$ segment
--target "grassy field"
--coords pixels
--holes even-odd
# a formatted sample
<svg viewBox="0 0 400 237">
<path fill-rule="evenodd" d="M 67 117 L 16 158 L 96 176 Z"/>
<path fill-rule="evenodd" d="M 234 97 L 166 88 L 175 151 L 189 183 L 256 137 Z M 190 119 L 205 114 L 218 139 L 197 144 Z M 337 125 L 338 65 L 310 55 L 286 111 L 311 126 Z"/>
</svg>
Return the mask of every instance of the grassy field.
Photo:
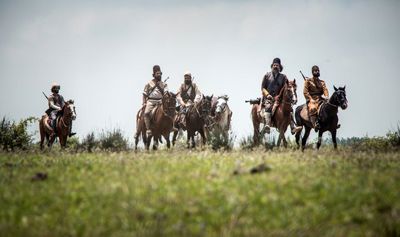
<svg viewBox="0 0 400 237">
<path fill-rule="evenodd" d="M 54 151 L 46 154 L 34 153 L 0 153 L 0 236 L 289 236 L 400 236 L 400 153 L 351 152 L 347 150 L 333 151 L 327 148 L 319 152 L 310 149 L 304 153 L 290 150 L 269 152 L 259 151 L 235 151 L 224 153 L 217 153 L 209 151 L 168 151 L 129 153 L 62 153 Z"/>
</svg>

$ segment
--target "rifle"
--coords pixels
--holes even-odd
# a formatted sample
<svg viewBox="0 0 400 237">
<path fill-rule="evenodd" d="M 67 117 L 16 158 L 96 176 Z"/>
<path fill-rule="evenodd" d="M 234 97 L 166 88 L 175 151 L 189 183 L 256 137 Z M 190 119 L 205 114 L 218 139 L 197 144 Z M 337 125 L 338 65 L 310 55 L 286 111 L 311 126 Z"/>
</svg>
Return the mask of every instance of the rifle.
<svg viewBox="0 0 400 237">
<path fill-rule="evenodd" d="M 169 76 L 164 80 L 164 84 L 165 83 L 169 80 Z"/>
<path fill-rule="evenodd" d="M 42 92 L 46 99 L 48 100 L 48 96 L 43 92 Z"/>
<path fill-rule="evenodd" d="M 252 105 L 256 104 L 260 104 L 261 98 L 256 98 L 258 99 L 254 99 L 246 100 L 245 103 L 250 103 Z"/>
<path fill-rule="evenodd" d="M 304 80 L 306 80 L 306 78 L 300 69 L 300 72 Z"/>
</svg>

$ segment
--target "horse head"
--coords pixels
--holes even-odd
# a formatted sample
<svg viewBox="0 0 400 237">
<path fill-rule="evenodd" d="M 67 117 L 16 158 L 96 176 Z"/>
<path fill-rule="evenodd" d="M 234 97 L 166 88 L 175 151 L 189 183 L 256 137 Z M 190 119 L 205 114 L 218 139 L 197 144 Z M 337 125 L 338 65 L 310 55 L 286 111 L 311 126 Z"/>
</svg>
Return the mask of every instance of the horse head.
<svg viewBox="0 0 400 237">
<path fill-rule="evenodd" d="M 172 92 L 168 92 L 166 93 L 165 93 L 162 99 L 162 103 L 163 109 L 166 113 L 167 115 L 171 117 L 175 116 L 176 110 L 176 94 L 175 94 Z"/>
<path fill-rule="evenodd" d="M 74 102 L 73 100 L 68 100 L 67 103 L 66 101 L 62 110 L 62 114 L 67 118 L 71 118 L 69 119 L 74 120 L 76 119 L 76 112 Z"/>
<path fill-rule="evenodd" d="M 286 92 L 285 96 L 287 97 L 286 99 L 292 104 L 294 105 L 297 104 L 297 86 L 295 78 L 293 81 L 288 80 L 287 84 L 286 85 Z"/>
<path fill-rule="evenodd" d="M 342 108 L 344 111 L 347 107 L 348 105 L 348 102 L 346 96 L 346 92 L 345 90 L 346 86 L 337 88 L 334 86 L 333 85 L 334 91 L 334 92 L 331 97 L 329 101 L 330 103 Z"/>
<path fill-rule="evenodd" d="M 201 115 L 203 117 L 205 117 L 209 115 L 211 111 L 211 107 L 213 95 L 209 96 L 203 96 L 203 97 L 200 103 Z"/>
<path fill-rule="evenodd" d="M 226 110 L 227 106 L 227 102 L 229 98 L 227 95 L 223 95 L 225 96 L 219 96 L 216 102 L 215 109 L 215 117 L 218 117 Z"/>
</svg>

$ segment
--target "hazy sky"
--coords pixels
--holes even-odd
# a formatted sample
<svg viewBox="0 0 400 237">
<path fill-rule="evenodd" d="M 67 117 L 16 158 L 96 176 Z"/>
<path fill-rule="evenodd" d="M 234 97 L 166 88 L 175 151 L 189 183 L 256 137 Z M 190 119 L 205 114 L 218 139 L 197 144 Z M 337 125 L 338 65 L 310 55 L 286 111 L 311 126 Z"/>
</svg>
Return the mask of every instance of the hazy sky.
<svg viewBox="0 0 400 237">
<path fill-rule="evenodd" d="M 135 127 L 135 115 L 141 104 L 141 93 L 145 84 L 151 79 L 153 64 L 160 64 L 164 77 L 170 76 L 169 88 L 175 92 L 183 79 L 184 70 L 190 70 L 201 91 L 208 95 L 228 94 L 233 112 L 233 130 L 240 137 L 251 133 L 250 107 L 244 100 L 259 97 L 262 76 L 269 70 L 273 57 L 280 57 L 284 66 L 284 73 L 291 79 L 296 78 L 298 83 L 299 104 L 304 103 L 303 82 L 299 70 L 310 76 L 311 65 L 318 64 L 321 70 L 321 79 L 325 80 L 332 95 L 333 85 L 340 86 L 346 85 L 349 106 L 347 110 L 338 112 L 342 127 L 338 133 L 339 137 L 384 135 L 389 129 L 395 128 L 400 121 L 399 93 L 400 85 L 397 71 L 400 67 L 400 15 L 400 1 L 300 1 L 0 1 L 0 115 L 17 120 L 30 116 L 40 117 L 48 106 L 41 91 L 49 93 L 51 82 L 61 83 L 61 93 L 65 99 L 75 99 L 78 116 L 73 128 L 81 137 L 92 131 L 119 127 L 132 139 Z"/>
</svg>

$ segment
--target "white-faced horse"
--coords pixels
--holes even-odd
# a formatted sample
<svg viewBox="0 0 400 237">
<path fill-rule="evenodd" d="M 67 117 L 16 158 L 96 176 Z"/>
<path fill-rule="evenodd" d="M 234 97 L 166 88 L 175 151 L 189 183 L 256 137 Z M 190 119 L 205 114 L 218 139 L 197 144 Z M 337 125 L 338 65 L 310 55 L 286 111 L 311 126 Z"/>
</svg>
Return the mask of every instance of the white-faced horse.
<svg viewBox="0 0 400 237">
<path fill-rule="evenodd" d="M 232 112 L 228 104 L 229 97 L 227 95 L 223 95 L 223 96 L 216 97 L 213 102 L 212 109 L 212 124 L 210 125 L 211 131 L 212 133 L 217 134 L 221 134 L 226 138 L 228 137 L 228 133 L 230 129 L 231 125 Z"/>
</svg>

